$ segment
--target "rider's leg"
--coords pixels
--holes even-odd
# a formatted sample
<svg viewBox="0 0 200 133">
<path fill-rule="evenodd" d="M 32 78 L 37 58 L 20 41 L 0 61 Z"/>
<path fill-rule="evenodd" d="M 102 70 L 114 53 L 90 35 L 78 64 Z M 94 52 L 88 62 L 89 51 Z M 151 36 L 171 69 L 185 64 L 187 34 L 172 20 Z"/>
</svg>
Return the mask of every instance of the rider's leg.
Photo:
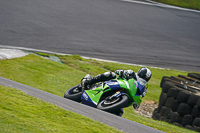
<svg viewBox="0 0 200 133">
<path fill-rule="evenodd" d="M 89 80 L 88 81 L 89 86 L 90 85 L 98 82 L 101 82 L 109 80 L 114 79 L 116 78 L 116 74 L 113 72 L 105 72 L 105 73 L 97 75 L 98 76 L 93 77 Z"/>
<path fill-rule="evenodd" d="M 116 78 L 116 74 L 113 72 L 105 72 L 105 73 L 97 75 L 98 76 L 92 77 L 92 78 L 86 75 L 82 80 L 81 83 L 81 85 L 84 90 L 87 89 L 87 85 L 91 85 L 96 83 L 105 81 L 110 80 Z"/>
</svg>

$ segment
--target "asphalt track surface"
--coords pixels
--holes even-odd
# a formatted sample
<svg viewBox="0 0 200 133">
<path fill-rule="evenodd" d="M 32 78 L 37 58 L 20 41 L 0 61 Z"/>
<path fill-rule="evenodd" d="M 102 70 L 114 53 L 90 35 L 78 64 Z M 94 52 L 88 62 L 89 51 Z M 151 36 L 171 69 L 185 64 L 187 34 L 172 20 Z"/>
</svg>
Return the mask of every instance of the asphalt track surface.
<svg viewBox="0 0 200 133">
<path fill-rule="evenodd" d="M 50 102 L 54 104 L 67 110 L 69 110 L 83 115 L 88 117 L 92 119 L 108 125 L 117 129 L 124 132 L 131 133 L 163 133 L 163 132 L 147 126 L 131 121 L 109 113 L 84 105 L 61 97 L 44 91 L 25 85 L 11 80 L 0 77 L 0 85 L 2 85 L 18 89 L 24 92 L 29 95 L 39 98 L 45 101 Z"/>
<path fill-rule="evenodd" d="M 135 1 L 125 0 L 41 0 L 0 0 L 0 45 L 32 48 L 70 54 L 78 54 L 84 56 L 123 62 L 137 64 L 154 66 L 166 68 L 172 68 L 181 70 L 194 71 L 200 72 L 200 14 L 198 11 L 184 10 L 168 7 L 156 4 L 152 4 L 147 1 L 145 5 L 142 0 Z"/>
</svg>

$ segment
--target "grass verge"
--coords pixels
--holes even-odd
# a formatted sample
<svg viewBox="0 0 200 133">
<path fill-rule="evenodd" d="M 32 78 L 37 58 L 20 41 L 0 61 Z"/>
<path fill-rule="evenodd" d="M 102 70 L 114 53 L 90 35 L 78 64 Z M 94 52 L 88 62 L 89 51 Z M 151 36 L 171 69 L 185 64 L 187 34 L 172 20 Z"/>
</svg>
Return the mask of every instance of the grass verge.
<svg viewBox="0 0 200 133">
<path fill-rule="evenodd" d="M 198 0 L 152 0 L 154 1 L 163 3 L 173 5 L 182 7 L 187 8 L 198 10 L 200 10 L 200 1 Z"/>
<path fill-rule="evenodd" d="M 18 90 L 2 86 L 0 86 L 0 133 L 14 133 L 18 132 L 19 133 L 24 132 L 33 133 L 48 132 L 71 133 L 75 133 L 79 132 L 84 133 L 95 133 L 93 132 L 99 133 L 106 132 L 113 133 L 120 132 L 115 129 L 96 121 L 90 119 L 81 115 L 67 111 L 58 107 L 55 105 L 48 103 L 36 98 L 29 96 Z"/>
<path fill-rule="evenodd" d="M 102 62 L 88 59 L 84 59 L 77 55 L 71 56 L 58 56 L 64 64 L 62 64 L 41 58 L 41 57 L 31 54 L 22 58 L 18 58 L 7 60 L 0 60 L 0 76 L 22 83 L 45 91 L 61 96 L 63 96 L 65 91 L 69 88 L 77 84 L 79 84 L 81 79 L 88 73 L 93 76 L 107 71 L 114 71 L 118 69 L 131 69 L 136 72 L 140 67 L 131 65 L 126 65 L 114 63 Z M 162 76 L 176 76 L 179 74 L 183 75 L 187 75 L 188 72 L 173 70 L 162 69 L 150 68 L 152 72 L 153 76 L 149 83 L 149 87 L 148 92 L 144 99 L 145 100 L 152 100 L 158 102 L 161 91 L 159 84 Z M 191 132 L 191 131 L 175 126 L 169 124 L 164 122 L 158 121 L 153 120 L 149 118 L 145 118 L 136 114 L 132 107 L 126 109 L 123 117 L 152 127 L 166 132 L 186 132 Z"/>
</svg>

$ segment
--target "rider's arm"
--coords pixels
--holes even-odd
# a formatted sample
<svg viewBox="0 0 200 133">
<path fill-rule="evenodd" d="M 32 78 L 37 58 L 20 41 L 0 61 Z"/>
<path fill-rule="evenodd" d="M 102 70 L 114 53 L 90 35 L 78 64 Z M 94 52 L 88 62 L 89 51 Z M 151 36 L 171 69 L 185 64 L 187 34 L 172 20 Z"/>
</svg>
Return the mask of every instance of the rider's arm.
<svg viewBox="0 0 200 133">
<path fill-rule="evenodd" d="M 141 95 L 143 98 L 145 96 L 147 92 L 147 88 L 139 83 L 138 84 L 137 94 Z"/>
<path fill-rule="evenodd" d="M 125 70 L 123 73 L 123 77 L 127 79 L 128 80 L 134 78 L 135 80 L 136 77 L 135 72 L 131 70 Z"/>
<path fill-rule="evenodd" d="M 134 71 L 130 70 L 126 70 L 118 69 L 118 71 L 117 69 L 115 73 L 121 77 L 122 77 L 128 80 L 132 78 L 136 79 L 136 76 Z"/>
</svg>

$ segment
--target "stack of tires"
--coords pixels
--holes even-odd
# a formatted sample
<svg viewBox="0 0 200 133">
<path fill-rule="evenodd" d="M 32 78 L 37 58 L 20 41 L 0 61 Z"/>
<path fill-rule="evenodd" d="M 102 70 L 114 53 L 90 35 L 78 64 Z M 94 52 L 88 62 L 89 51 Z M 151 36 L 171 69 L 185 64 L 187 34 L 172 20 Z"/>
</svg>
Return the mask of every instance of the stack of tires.
<svg viewBox="0 0 200 133">
<path fill-rule="evenodd" d="M 158 108 L 155 109 L 152 117 L 153 119 L 165 121 L 173 124 L 179 126 L 183 127 L 200 132 L 200 74 L 194 73 L 188 73 L 188 75 L 187 76 L 179 75 L 176 77 L 173 76 L 169 77 L 163 77 L 160 85 L 162 89 L 161 95 L 160 96 Z"/>
</svg>

